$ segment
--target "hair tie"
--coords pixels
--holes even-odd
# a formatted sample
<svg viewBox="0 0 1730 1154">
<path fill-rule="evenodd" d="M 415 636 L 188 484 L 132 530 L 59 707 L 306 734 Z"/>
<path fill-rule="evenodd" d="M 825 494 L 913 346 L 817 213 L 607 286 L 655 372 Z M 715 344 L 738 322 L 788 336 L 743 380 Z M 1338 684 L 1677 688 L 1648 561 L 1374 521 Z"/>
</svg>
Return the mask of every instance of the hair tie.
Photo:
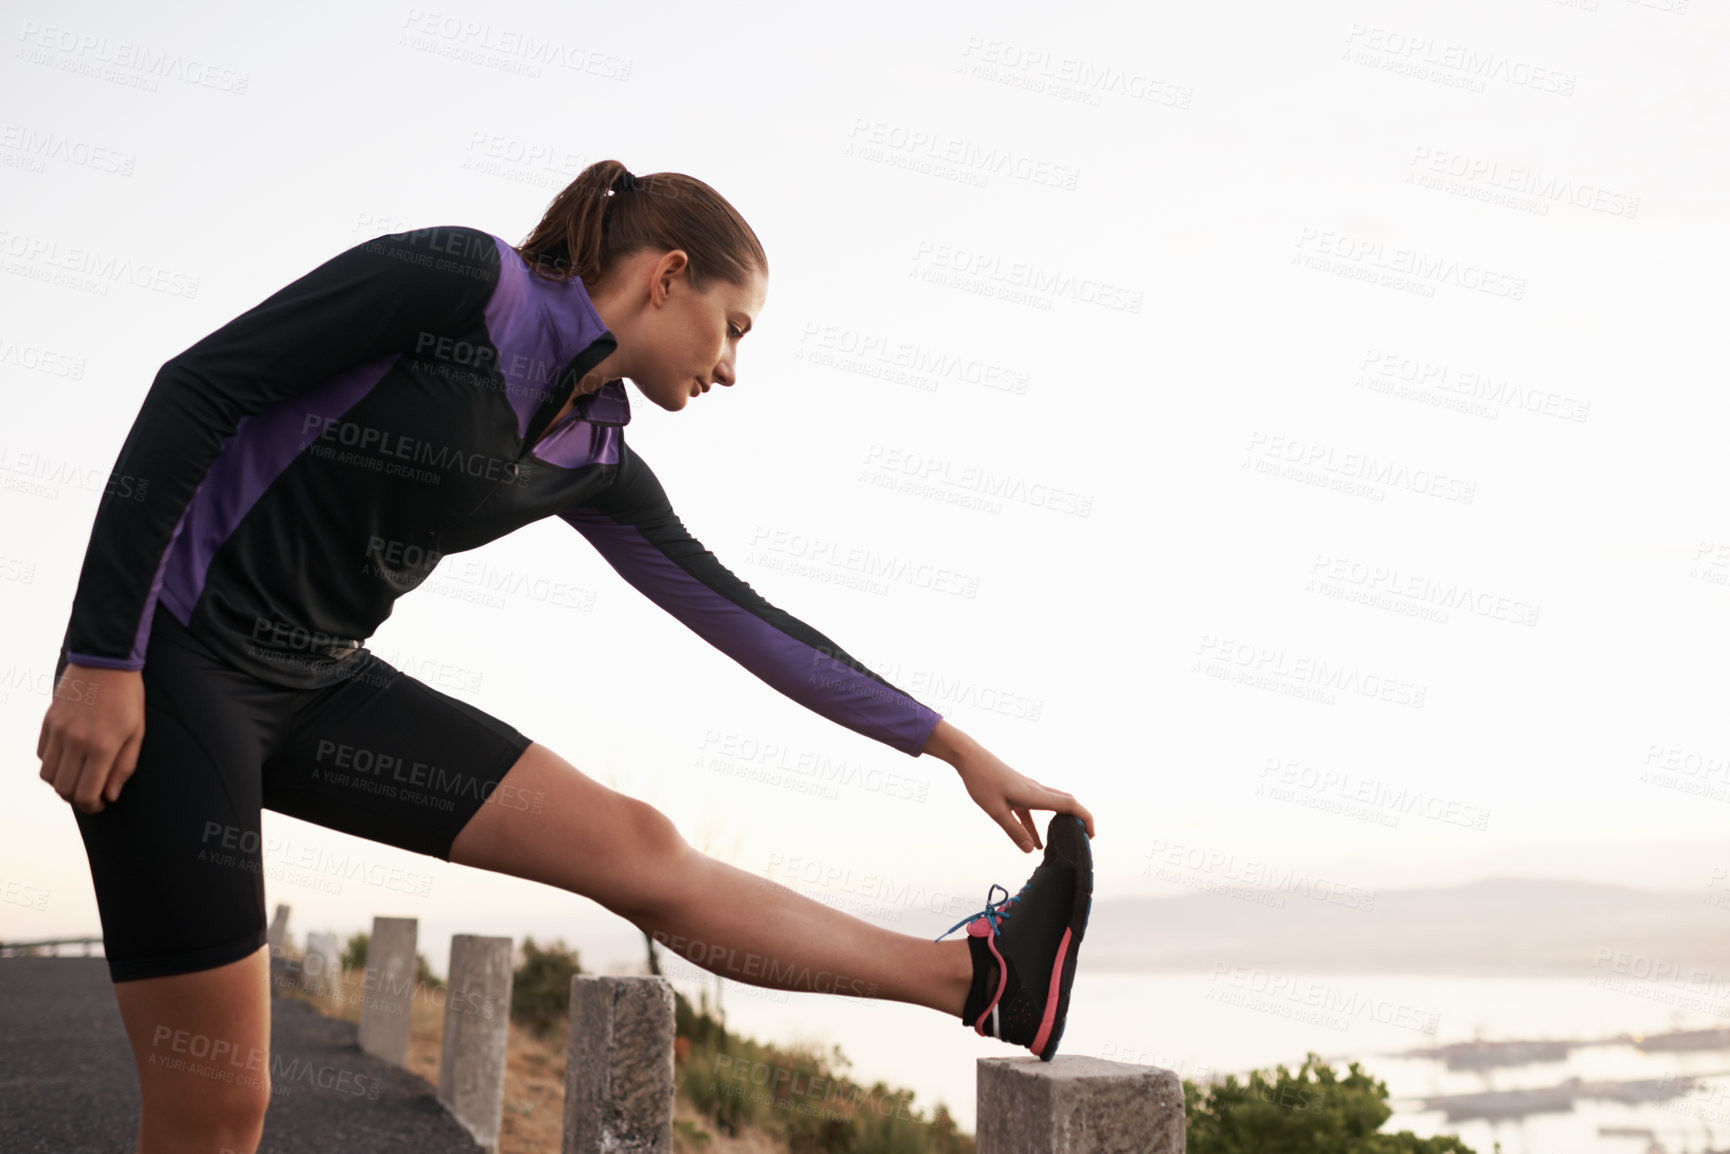
<svg viewBox="0 0 1730 1154">
<path fill-rule="evenodd" d="M 612 184 L 612 191 L 617 192 L 629 191 L 637 188 L 637 178 L 626 169 Z"/>
</svg>

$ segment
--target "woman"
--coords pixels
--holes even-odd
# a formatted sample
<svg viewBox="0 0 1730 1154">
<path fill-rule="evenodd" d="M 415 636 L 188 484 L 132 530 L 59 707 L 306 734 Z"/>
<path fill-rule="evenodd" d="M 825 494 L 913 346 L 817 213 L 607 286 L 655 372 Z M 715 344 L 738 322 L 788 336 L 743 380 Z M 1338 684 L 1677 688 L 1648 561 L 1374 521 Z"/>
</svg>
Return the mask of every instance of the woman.
<svg viewBox="0 0 1730 1154">
<path fill-rule="evenodd" d="M 815 989 L 924 1004 L 1049 1060 L 1057 1047 L 1090 898 L 1092 815 L 1071 796 L 1025 777 L 730 573 L 683 528 L 654 475 L 622 438 L 630 413 L 623 377 L 668 411 L 736 378 L 736 350 L 766 300 L 767 257 L 745 220 L 707 184 L 676 172 L 637 178 L 611 160 L 580 173 L 520 246 L 460 225 L 390 234 L 338 255 L 162 365 L 114 470 L 135 483 L 111 487 L 98 508 L 38 745 L 42 778 L 73 806 L 90 861 L 111 974 L 144 1091 L 139 1151 L 251 1150 L 261 1134 L 269 1078 L 230 1086 L 152 1063 L 158 1038 L 202 1033 L 244 1054 L 267 1054 L 269 1016 L 265 905 L 257 839 L 262 806 L 389 845 L 553 885 L 593 899 L 717 974 L 774 988 Z M 774 688 L 828 718 L 912 756 L 929 753 L 954 765 L 971 797 L 1027 852 L 1041 844 L 1030 810 L 1053 810 L 1043 862 L 1018 894 L 968 921 L 966 945 L 894 934 L 696 852 L 657 809 L 604 787 L 514 728 L 391 667 L 362 643 L 439 561 L 554 513 L 575 528 L 635 587 Z"/>
</svg>

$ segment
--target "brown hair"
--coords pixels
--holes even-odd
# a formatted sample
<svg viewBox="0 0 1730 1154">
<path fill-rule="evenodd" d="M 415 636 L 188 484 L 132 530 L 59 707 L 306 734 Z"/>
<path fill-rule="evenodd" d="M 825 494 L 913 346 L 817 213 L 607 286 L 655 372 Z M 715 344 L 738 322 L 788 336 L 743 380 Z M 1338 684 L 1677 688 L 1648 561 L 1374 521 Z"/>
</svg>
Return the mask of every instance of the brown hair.
<svg viewBox="0 0 1730 1154">
<path fill-rule="evenodd" d="M 646 248 L 660 253 L 680 248 L 689 258 L 686 274 L 691 287 L 701 293 L 716 279 L 744 285 L 756 269 L 767 275 L 768 265 L 762 245 L 742 216 L 710 185 L 682 173 L 665 172 L 633 177 L 623 163 L 609 159 L 590 164 L 550 202 L 540 222 L 515 250 L 544 278 L 563 281 L 577 275 L 591 288 L 622 258 Z"/>
</svg>

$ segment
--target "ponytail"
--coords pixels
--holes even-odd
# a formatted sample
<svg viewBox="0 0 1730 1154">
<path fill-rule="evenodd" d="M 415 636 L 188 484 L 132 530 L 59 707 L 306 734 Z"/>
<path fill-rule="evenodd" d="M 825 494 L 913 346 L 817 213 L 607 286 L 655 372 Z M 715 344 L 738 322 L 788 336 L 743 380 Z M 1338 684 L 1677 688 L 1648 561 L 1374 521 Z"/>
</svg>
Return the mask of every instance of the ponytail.
<svg viewBox="0 0 1730 1154">
<path fill-rule="evenodd" d="M 622 259 L 645 249 L 656 252 L 683 250 L 690 259 L 686 274 L 692 288 L 701 293 L 716 279 L 743 286 L 755 271 L 767 275 L 767 259 L 760 242 L 741 215 L 708 184 L 681 173 L 666 172 L 634 177 L 620 161 L 608 159 L 588 166 L 550 202 L 540 222 L 516 250 L 540 276 L 557 281 L 579 276 L 586 286 L 593 288 Z"/>
</svg>

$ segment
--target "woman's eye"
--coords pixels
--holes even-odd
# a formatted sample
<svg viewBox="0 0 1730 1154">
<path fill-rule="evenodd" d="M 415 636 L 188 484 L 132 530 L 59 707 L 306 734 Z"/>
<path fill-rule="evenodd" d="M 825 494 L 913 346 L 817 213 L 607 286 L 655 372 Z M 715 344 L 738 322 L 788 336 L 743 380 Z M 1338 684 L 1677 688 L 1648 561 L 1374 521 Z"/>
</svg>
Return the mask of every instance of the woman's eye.
<svg viewBox="0 0 1730 1154">
<path fill-rule="evenodd" d="M 729 334 L 735 338 L 741 338 L 743 334 L 736 326 L 729 326 Z"/>
</svg>

